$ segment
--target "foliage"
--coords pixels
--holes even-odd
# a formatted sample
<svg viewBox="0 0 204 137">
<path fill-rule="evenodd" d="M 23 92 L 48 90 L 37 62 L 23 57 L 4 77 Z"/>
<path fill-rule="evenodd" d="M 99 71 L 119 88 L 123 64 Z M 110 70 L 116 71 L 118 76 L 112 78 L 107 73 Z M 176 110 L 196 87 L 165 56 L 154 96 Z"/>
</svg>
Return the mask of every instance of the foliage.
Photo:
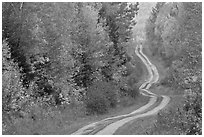
<svg viewBox="0 0 204 137">
<path fill-rule="evenodd" d="M 93 85 L 92 86 L 88 88 L 85 100 L 85 102 L 88 113 L 95 113 L 102 114 L 107 112 L 109 107 L 115 107 L 117 102 L 117 93 L 116 88 L 113 84 L 99 80 L 100 81 L 95 81 Z"/>
<path fill-rule="evenodd" d="M 74 83 L 75 81 L 76 85 L 82 88 L 86 88 L 92 83 L 93 77 L 94 79 L 93 74 L 96 70 L 95 62 L 93 55 L 94 55 L 96 51 L 95 50 L 96 48 L 100 48 L 101 44 L 101 39 L 97 34 L 99 30 L 95 29 L 92 29 L 97 27 L 96 20 L 96 13 L 92 9 L 85 7 L 86 6 L 81 3 L 77 3 L 79 4 L 76 4 L 77 16 L 76 20 L 73 21 L 75 22 L 73 25 L 72 36 L 71 38 L 73 42 L 77 44 L 77 49 L 72 48 L 74 49 L 72 56 L 75 60 L 74 66 L 78 69 L 76 69 L 73 75 Z M 98 44 L 94 44 L 95 39 L 96 41 L 97 39 Z M 90 28 L 92 24 L 93 28 Z M 91 13 L 92 17 L 90 15 Z M 89 21 L 92 20 L 92 22 Z"/>
<path fill-rule="evenodd" d="M 106 29 L 107 29 L 109 36 L 111 40 L 114 44 L 117 44 L 121 42 L 127 42 L 127 40 L 131 38 L 131 31 L 132 27 L 137 23 L 134 21 L 134 17 L 137 15 L 138 7 L 138 3 L 134 4 L 125 2 L 120 2 L 116 3 L 102 3 L 102 7 L 99 12 L 99 20 L 100 18 L 102 23 L 103 21 L 103 25 L 107 27 Z M 117 50 L 116 48 L 115 50 Z"/>
<path fill-rule="evenodd" d="M 32 108 L 34 103 L 40 112 L 36 114 L 36 119 L 39 120 L 40 114 L 45 112 L 49 109 L 62 106 L 64 103 L 71 104 L 76 101 L 83 104 L 83 100 L 86 105 L 87 109 L 95 113 L 105 113 L 110 107 L 115 107 L 118 100 L 118 91 L 114 84 L 119 84 L 119 80 L 124 79 L 123 71 L 125 71 L 125 64 L 131 60 L 124 48 L 129 45 L 128 41 L 132 36 L 132 28 L 135 24 L 134 19 L 138 10 L 138 3 L 134 4 L 126 3 L 59 3 L 45 3 L 9 2 L 2 4 L 2 12 L 3 56 L 3 105 L 3 110 L 9 113 L 11 124 L 16 125 L 24 121 L 35 121 L 31 115 L 33 115 Z M 14 119 L 18 119 L 16 124 L 13 123 Z"/>
<path fill-rule="evenodd" d="M 4 122 L 6 116 L 8 118 L 6 119 L 11 119 L 11 113 L 18 113 L 18 112 L 21 108 L 21 104 L 25 102 L 26 102 L 26 96 L 24 95 L 25 91 L 22 85 L 22 82 L 20 78 L 20 70 L 17 65 L 16 62 L 15 64 L 11 58 L 10 49 L 7 42 L 5 41 L 3 41 L 2 48 L 2 106 L 3 122 Z M 3 126 L 7 125 L 4 123 L 3 123 Z M 4 127 L 3 128 L 3 130 L 6 130 Z"/>
<path fill-rule="evenodd" d="M 12 122 L 10 126 L 7 126 L 7 130 L 3 131 L 3 134 L 22 135 L 26 135 L 40 134 L 44 134 L 45 131 L 50 132 L 61 129 L 66 123 L 65 122 L 62 114 L 59 110 L 51 108 L 46 109 L 40 105 L 39 104 L 41 103 L 32 103 L 34 104 L 30 105 L 29 112 L 27 112 L 26 116 L 22 118 L 18 118 L 12 119 Z"/>
<path fill-rule="evenodd" d="M 63 73 L 68 72 L 70 66 L 70 57 L 64 54 L 68 52 L 66 47 L 63 46 L 69 44 L 68 39 L 65 39 L 68 29 L 65 29 L 67 24 L 66 20 L 63 19 L 70 15 L 66 10 L 68 5 L 64 3 L 64 6 L 53 3 L 54 4 L 46 3 L 3 3 L 3 38 L 7 40 L 11 49 L 11 57 L 18 65 L 21 70 L 21 77 L 24 87 L 28 88 L 31 81 L 36 81 L 37 85 L 42 91 L 40 92 L 50 92 L 50 90 L 55 92 L 53 88 L 45 89 L 48 87 L 54 86 L 47 82 L 50 78 L 56 85 L 67 77 L 67 75 L 62 75 Z M 59 58 L 60 54 L 64 55 L 63 58 Z M 60 13 L 64 16 L 55 16 Z M 46 57 L 49 61 L 45 61 Z M 65 28 L 60 28 L 59 26 L 63 27 Z M 15 29 L 19 27 L 21 29 Z M 61 34 L 61 37 L 58 36 Z M 50 9 L 54 9 L 51 11 Z"/>
<path fill-rule="evenodd" d="M 174 127 L 179 129 L 178 134 L 202 134 L 201 129 L 202 118 L 201 114 L 202 109 L 201 100 L 201 85 L 202 81 L 201 74 L 201 64 L 202 57 L 201 53 L 202 49 L 202 30 L 201 32 L 202 24 L 202 9 L 201 3 L 194 3 L 180 3 L 164 4 L 160 10 L 157 16 L 155 23 L 155 30 L 151 33 L 154 35 L 160 37 L 160 39 L 149 38 L 150 41 L 154 40 L 160 44 L 150 47 L 157 51 L 159 57 L 162 58 L 168 68 L 168 72 L 166 78 L 161 82 L 164 86 L 168 86 L 175 90 L 180 92 L 184 94 L 184 91 L 189 93 L 187 94 L 185 105 L 181 108 L 181 112 L 177 112 L 177 110 L 173 110 L 162 116 L 158 125 L 164 126 L 162 122 L 165 124 L 170 123 L 168 129 Z M 173 119 L 167 118 L 172 114 Z M 180 120 L 179 117 L 183 117 Z"/>
<path fill-rule="evenodd" d="M 20 77 L 20 70 L 17 65 L 18 64 L 14 63 L 13 59 L 11 59 L 10 53 L 10 49 L 7 42 L 5 41 L 4 40 L 2 46 L 3 52 L 3 56 L 2 61 L 3 59 L 2 66 L 3 64 L 2 71 L 2 109 L 3 107 L 2 112 L 7 114 L 19 111 L 20 110 L 24 108 L 22 106 L 28 101 L 29 97 L 29 92 L 26 92 L 25 88 L 23 86 L 22 81 Z"/>
<path fill-rule="evenodd" d="M 165 4 L 163 3 L 157 3 L 156 7 L 154 8 L 153 9 L 152 13 L 146 25 L 146 30 L 147 40 L 150 45 L 150 48 L 152 52 L 152 55 L 155 56 L 159 57 L 163 60 L 166 67 L 170 66 L 170 63 L 171 65 L 173 58 L 174 60 L 177 54 L 178 56 L 180 49 L 179 40 L 180 36 L 179 27 L 181 24 L 181 19 L 183 15 L 180 14 L 182 8 L 178 2 L 178 4 L 172 3 L 174 4 L 169 3 Z M 175 15 L 170 13 L 175 12 Z"/>
<path fill-rule="evenodd" d="M 169 74 L 165 80 L 166 80 L 170 87 L 171 86 L 181 88 L 184 90 L 189 88 L 192 89 L 192 87 L 197 80 L 201 73 L 201 49 L 202 51 L 201 44 L 201 32 L 200 27 L 201 29 L 201 20 L 199 20 L 201 17 L 201 9 L 199 3 L 184 3 L 183 5 L 186 13 L 184 17 L 183 18 L 186 23 L 180 27 L 180 35 L 182 35 L 182 39 L 180 36 L 180 45 L 178 45 L 182 48 L 180 52 L 179 51 L 179 56 L 176 56 L 171 65 L 169 68 Z M 195 18 L 193 20 L 191 18 L 193 18 Z M 188 17 L 191 16 L 190 18 Z"/>
<path fill-rule="evenodd" d="M 119 2 L 115 3 L 114 2 L 110 3 L 102 3 L 102 7 L 99 11 L 99 18 L 98 22 L 102 23 L 103 26 L 113 44 L 110 48 L 108 53 L 105 55 L 109 58 L 108 62 L 103 69 L 103 70 L 108 68 L 114 71 L 109 71 L 108 75 L 105 70 L 104 76 L 108 79 L 110 80 L 111 75 L 112 76 L 115 70 L 119 67 L 127 63 L 128 58 L 124 47 L 132 35 L 132 31 L 131 31 L 133 27 L 136 23 L 133 18 L 137 15 L 138 7 L 138 3 L 131 4 L 126 2 Z"/>
<path fill-rule="evenodd" d="M 182 106 L 176 107 L 178 109 L 172 108 L 170 110 L 161 112 L 158 114 L 157 123 L 156 121 L 157 129 L 164 131 L 166 131 L 167 134 L 178 134 L 197 135 L 201 135 L 202 133 L 202 106 L 201 91 L 201 87 L 198 92 L 194 92 L 192 95 L 192 92 L 187 94 L 186 97 L 186 101 L 183 107 Z"/>
<path fill-rule="evenodd" d="M 3 39 L 7 39 L 8 43 L 11 48 L 11 56 L 21 69 L 22 67 L 21 75 L 24 87 L 28 88 L 30 82 L 35 81 L 41 90 L 46 88 L 47 85 L 54 86 L 46 81 L 51 81 L 58 87 L 63 85 L 67 80 L 69 85 L 75 86 L 75 88 L 86 88 L 91 85 L 93 80 L 97 77 L 94 76 L 95 73 L 102 73 L 111 80 L 114 72 L 115 73 L 120 66 L 127 62 L 127 58 L 122 46 L 127 40 L 131 38 L 131 30 L 135 23 L 133 19 L 137 13 L 138 7 L 137 9 L 138 4 L 119 3 L 115 4 L 108 3 L 107 6 L 113 6 L 113 12 L 105 11 L 104 15 L 101 14 L 105 6 L 107 8 L 105 3 L 23 3 L 3 3 Z M 36 61 L 34 62 L 40 62 L 46 58 L 49 60 L 42 63 L 36 63 L 41 67 L 34 70 L 33 67 L 33 57 Z M 115 56 L 113 48 L 115 44 L 120 45 L 120 46 L 117 50 L 121 49 L 120 56 Z M 119 27 L 115 35 L 114 32 L 116 27 Z M 114 38 L 114 37 L 118 37 L 117 43 Z M 61 91 L 65 94 L 70 91 Z M 102 18 L 104 21 L 98 21 Z M 113 65 L 110 65 L 114 62 L 117 62 Z M 40 82 L 36 81 L 38 78 Z M 111 73 L 109 75 L 107 71 Z M 104 24 L 105 20 L 107 23 Z"/>
<path fill-rule="evenodd" d="M 196 85 L 193 90 L 190 90 L 186 91 L 185 96 L 184 104 L 181 104 L 170 108 L 170 109 L 159 112 L 157 120 L 155 124 L 155 127 L 150 130 L 150 134 L 167 134 L 171 135 L 173 134 L 192 135 L 201 135 L 202 133 L 202 97 L 201 93 L 202 93 L 201 79 L 198 80 L 198 81 L 194 83 Z"/>
</svg>

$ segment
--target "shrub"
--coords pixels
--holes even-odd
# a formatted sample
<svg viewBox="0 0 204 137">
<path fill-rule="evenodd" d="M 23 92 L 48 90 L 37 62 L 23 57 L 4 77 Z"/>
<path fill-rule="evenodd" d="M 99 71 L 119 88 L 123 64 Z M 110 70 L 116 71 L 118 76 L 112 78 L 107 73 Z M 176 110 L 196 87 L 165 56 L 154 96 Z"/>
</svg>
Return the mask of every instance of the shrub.
<svg viewBox="0 0 204 137">
<path fill-rule="evenodd" d="M 3 131 L 6 131 L 9 126 L 13 124 L 12 121 L 12 117 L 15 116 L 22 117 L 22 116 L 19 112 L 19 111 L 24 103 L 27 99 L 25 95 L 24 96 L 25 91 L 23 87 L 22 82 L 20 78 L 21 77 L 20 70 L 18 67 L 18 66 L 11 58 L 10 49 L 6 41 L 4 39 L 2 46 L 2 89 L 2 115 Z"/>
<path fill-rule="evenodd" d="M 87 92 L 85 102 L 88 114 L 94 114 L 92 113 L 102 114 L 106 113 L 110 107 L 115 107 L 117 102 L 117 98 L 116 87 L 110 82 L 106 82 L 98 80 L 94 83 L 94 84 L 87 89 Z"/>
<path fill-rule="evenodd" d="M 133 87 L 125 86 L 120 88 L 120 91 L 122 95 L 129 96 L 133 98 L 136 98 L 139 94 L 139 89 L 137 85 L 133 85 Z"/>
<path fill-rule="evenodd" d="M 33 122 L 37 120 L 42 123 L 44 122 L 40 120 L 45 120 L 47 114 L 51 114 L 54 112 L 48 112 L 46 108 L 50 108 L 52 107 L 48 106 L 47 101 L 43 100 L 35 95 L 34 93 L 38 92 L 36 85 L 34 82 L 30 83 L 30 87 L 26 89 L 23 87 L 23 83 L 21 79 L 21 75 L 20 70 L 17 64 L 11 59 L 10 50 L 10 49 L 6 41 L 3 41 L 2 52 L 3 52 L 2 59 L 2 113 L 2 133 L 5 134 L 20 134 L 31 133 L 34 127 Z M 57 119 L 60 116 L 56 116 Z M 32 105 L 35 104 L 35 107 Z"/>
<path fill-rule="evenodd" d="M 128 91 L 130 92 L 128 92 L 131 97 L 134 98 L 138 97 L 139 95 L 139 89 L 137 85 L 134 85 L 132 89 L 130 90 Z"/>
<path fill-rule="evenodd" d="M 195 88 L 193 93 L 192 91 L 186 95 L 186 98 L 184 106 L 180 106 L 176 108 L 178 109 L 172 108 L 169 110 L 163 111 L 158 114 L 157 123 L 156 123 L 158 131 L 158 132 L 163 131 L 164 131 L 168 134 L 178 134 L 197 135 L 201 135 L 202 133 L 202 102 L 201 87 L 196 91 Z M 201 82 L 200 81 L 200 86 L 201 86 Z"/>
<path fill-rule="evenodd" d="M 103 114 L 107 112 L 108 108 L 108 102 L 107 102 L 108 100 L 101 94 L 93 93 L 89 93 L 88 98 L 86 101 L 86 106 L 88 114 L 91 114 L 96 112 L 98 114 Z"/>
<path fill-rule="evenodd" d="M 38 103 L 36 103 L 31 105 L 29 108 L 29 112 L 27 112 L 25 117 L 12 119 L 12 125 L 9 126 L 6 132 L 3 132 L 3 134 L 7 134 L 24 135 L 29 134 L 27 135 L 38 134 L 52 133 L 53 131 L 61 129 L 64 124 L 65 126 L 65 122 L 62 116 L 61 112 L 56 109 L 50 107 L 47 109 L 42 108 L 42 102 Z"/>
<path fill-rule="evenodd" d="M 156 123 L 158 131 L 154 129 L 155 131 L 160 132 L 162 131 L 163 133 L 168 134 L 184 134 L 184 132 L 186 129 L 186 117 L 182 114 L 182 110 L 181 109 L 177 109 L 177 110 L 172 108 L 168 111 L 169 110 L 162 111 L 159 113 L 158 114 L 157 122 Z"/>
</svg>

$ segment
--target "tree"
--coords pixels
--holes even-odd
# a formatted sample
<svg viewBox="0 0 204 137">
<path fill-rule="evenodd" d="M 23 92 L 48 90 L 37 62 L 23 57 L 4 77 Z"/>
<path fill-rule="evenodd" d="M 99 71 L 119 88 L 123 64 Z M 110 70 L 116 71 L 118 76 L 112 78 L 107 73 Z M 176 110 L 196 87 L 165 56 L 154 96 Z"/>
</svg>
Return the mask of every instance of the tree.
<svg viewBox="0 0 204 137">
<path fill-rule="evenodd" d="M 91 7 L 81 3 L 76 3 L 78 4 L 75 4 L 76 13 L 76 17 L 73 21 L 72 25 L 71 38 L 72 42 L 75 43 L 75 47 L 72 48 L 72 54 L 71 54 L 75 61 L 74 62 L 74 67 L 76 68 L 73 74 L 73 79 L 77 86 L 81 88 L 86 88 L 91 85 L 92 82 L 94 78 L 93 74 L 97 69 L 96 63 L 94 58 L 94 54 L 99 50 L 100 52 L 102 44 L 101 41 L 104 38 L 99 36 L 102 36 L 97 28 L 96 19 L 97 21 L 97 15 L 95 11 Z"/>
<path fill-rule="evenodd" d="M 165 14 L 157 17 L 156 25 L 161 30 L 157 30 L 157 35 L 160 35 L 162 38 L 162 44 L 158 46 L 164 46 L 165 56 L 161 57 L 164 61 L 168 59 L 172 56 L 171 60 L 168 64 L 168 70 L 169 72 L 167 76 L 163 81 L 163 85 L 170 87 L 174 90 L 186 96 L 185 103 L 181 109 L 178 113 L 177 110 L 173 110 L 174 116 L 179 118 L 177 127 L 182 129 L 181 133 L 188 134 L 202 134 L 201 128 L 202 123 L 201 122 L 202 117 L 201 115 L 202 111 L 201 98 L 202 94 L 201 85 L 202 80 L 201 75 L 202 69 L 201 65 L 202 53 L 201 54 L 202 48 L 202 37 L 201 39 L 202 33 L 201 29 L 202 27 L 202 9 L 201 3 L 174 3 L 172 4 L 163 5 L 165 9 L 159 11 L 163 13 L 166 12 Z M 170 124 L 169 128 L 175 127 L 176 124 Z M 168 123 L 175 123 L 169 119 Z M 172 111 L 168 113 L 171 115 Z M 167 20 L 165 17 L 168 15 Z M 169 10 L 166 10 L 168 6 Z"/>
<path fill-rule="evenodd" d="M 20 69 L 19 69 L 17 64 L 15 63 L 11 57 L 10 47 L 9 47 L 7 42 L 4 40 L 2 44 L 2 108 L 3 116 L 10 116 L 10 113 L 18 111 L 20 108 L 21 110 L 21 104 L 24 100 L 25 102 L 25 94 L 24 96 L 25 91 L 23 87 L 22 82 L 20 78 Z"/>
<path fill-rule="evenodd" d="M 35 80 L 37 76 L 39 79 L 39 73 L 34 72 L 42 70 L 44 71 L 41 74 L 41 78 L 49 79 L 56 82 L 55 86 L 66 79 L 70 73 L 68 73 L 72 66 L 72 60 L 69 54 L 71 44 L 69 37 L 69 26 L 71 16 L 72 4 L 42 3 L 22 3 L 24 4 L 17 3 L 4 3 L 3 6 L 3 39 L 7 38 L 9 45 L 11 48 L 11 56 L 17 63 L 22 70 L 21 73 L 22 73 L 23 85 L 28 88 L 30 82 Z M 36 62 L 42 61 L 43 58 L 47 58 L 49 61 L 49 65 L 42 65 L 41 63 L 41 68 L 33 70 L 31 58 L 35 58 Z M 19 11 L 19 4 L 21 7 Z M 38 67 L 40 64 L 38 63 Z M 47 82 L 43 83 L 46 84 Z"/>
<path fill-rule="evenodd" d="M 23 50 L 21 46 L 22 40 L 21 36 L 23 29 L 23 23 L 25 20 L 26 16 L 26 12 L 24 12 L 25 8 L 25 4 L 24 3 L 20 3 L 16 2 L 18 3 L 3 3 L 2 8 L 3 12 L 2 21 L 2 33 L 3 39 L 7 39 L 9 45 L 11 49 L 11 58 L 13 58 L 15 63 L 16 61 L 20 69 L 21 67 L 21 73 L 22 73 L 21 77 L 24 77 L 23 84 L 25 87 L 28 83 L 28 81 L 26 79 L 26 73 L 30 71 L 29 65 L 28 65 L 26 61 L 26 57 L 23 53 Z"/>
<path fill-rule="evenodd" d="M 54 96 L 55 101 L 62 92 L 65 96 L 69 96 L 78 92 L 77 89 L 81 90 L 79 96 L 86 96 L 87 90 L 96 80 L 104 80 L 108 81 L 116 79 L 120 76 L 125 64 L 128 60 L 127 54 L 125 48 L 129 39 L 131 39 L 132 27 L 135 25 L 134 18 L 137 13 L 137 4 L 121 3 L 108 3 L 107 5 L 114 8 L 110 12 L 106 9 L 109 8 L 105 6 L 105 14 L 101 15 L 104 3 L 3 3 L 3 39 L 6 39 L 11 50 L 11 57 L 20 69 L 21 80 L 23 81 L 23 86 L 29 89 L 32 84 L 36 85 L 33 95 L 37 98 L 49 97 Z"/>
<path fill-rule="evenodd" d="M 110 47 L 107 53 L 107 57 L 109 57 L 109 60 L 106 65 L 102 68 L 103 74 L 106 78 L 110 80 L 115 70 L 119 67 L 123 65 L 127 62 L 127 55 L 124 47 L 126 42 L 131 38 L 132 34 L 132 27 L 137 23 L 133 20 L 137 14 L 138 8 L 138 3 L 134 4 L 132 4 L 124 2 L 121 3 L 119 2 L 115 3 L 102 3 L 102 7 L 99 11 L 99 18 L 98 22 L 102 23 L 110 39 L 113 43 L 113 46 Z M 108 73 L 109 70 L 113 70 L 113 71 Z"/>
<path fill-rule="evenodd" d="M 182 10 L 180 5 L 175 3 L 166 3 L 168 4 L 162 3 L 157 3 L 155 7 L 152 11 L 151 15 L 147 22 L 146 27 L 146 33 L 148 42 L 150 45 L 150 50 L 153 51 L 151 55 L 156 56 L 160 58 L 164 61 L 165 66 L 168 67 L 171 63 L 172 61 L 179 52 L 180 51 L 180 47 L 176 46 L 179 40 L 179 35 L 178 37 L 179 29 L 178 30 L 180 24 L 181 25 L 179 22 L 181 15 L 177 13 L 178 14 L 174 14 L 177 10 Z"/>
</svg>

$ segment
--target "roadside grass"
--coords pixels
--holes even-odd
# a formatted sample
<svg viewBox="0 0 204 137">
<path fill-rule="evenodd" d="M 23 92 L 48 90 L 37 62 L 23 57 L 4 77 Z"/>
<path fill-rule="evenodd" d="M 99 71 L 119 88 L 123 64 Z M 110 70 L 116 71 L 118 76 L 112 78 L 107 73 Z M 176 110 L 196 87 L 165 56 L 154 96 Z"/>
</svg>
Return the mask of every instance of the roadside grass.
<svg viewBox="0 0 204 137">
<path fill-rule="evenodd" d="M 181 93 L 171 90 L 170 88 L 159 85 L 160 86 L 154 87 L 151 90 L 151 91 L 157 94 L 160 94 L 169 96 L 171 99 L 170 103 L 164 109 L 159 112 L 159 118 L 158 116 L 153 120 L 152 124 L 151 124 L 145 128 L 144 132 L 140 133 L 142 134 L 157 135 L 178 135 L 179 133 L 177 129 L 173 129 L 172 127 L 169 131 L 169 128 L 165 128 L 170 126 L 168 125 L 172 123 L 168 123 L 168 121 L 162 121 L 161 122 L 160 117 L 166 116 L 164 117 L 168 117 L 168 119 L 174 119 L 175 116 L 170 114 L 171 115 L 165 115 L 167 114 L 173 110 L 176 110 L 182 106 L 183 106 L 185 99 L 184 94 L 180 92 Z"/>
<path fill-rule="evenodd" d="M 150 87 L 150 91 L 151 91 L 156 94 L 161 95 L 166 95 L 171 97 L 172 96 L 178 96 L 176 95 L 181 96 L 183 95 L 183 92 L 181 92 L 173 90 L 169 87 L 163 86 L 159 84 L 154 84 Z"/>
<path fill-rule="evenodd" d="M 172 129 L 172 131 L 167 131 L 163 128 L 162 127 L 157 125 L 158 114 L 157 115 L 149 116 L 150 117 L 139 118 L 125 125 L 119 129 L 117 130 L 115 134 L 120 135 L 159 135 L 170 134 L 170 135 L 179 134 L 175 131 L 177 130 Z M 161 91 L 160 91 L 157 89 L 149 89 L 152 91 L 157 94 L 159 94 L 168 95 L 171 99 L 171 100 L 167 106 L 162 110 L 159 113 L 168 112 L 169 110 L 177 108 L 178 106 L 183 104 L 184 100 L 184 99 L 183 95 L 175 95 L 171 93 L 173 92 L 168 90 L 167 88 L 163 94 L 163 90 L 165 89 L 164 87 L 160 87 Z"/>
<path fill-rule="evenodd" d="M 144 122 L 146 121 L 148 123 L 143 123 L 146 124 L 150 123 L 150 125 L 152 121 L 150 120 L 155 120 L 151 118 L 156 116 L 154 115 L 151 116 L 149 116 L 145 117 L 145 120 L 142 119 L 144 118 L 138 118 L 127 123 L 118 129 L 116 131 L 114 134 L 115 135 L 134 135 L 136 131 L 137 132 L 141 132 L 144 128 L 144 127 L 145 126 L 140 123 L 141 121 Z M 139 114 L 142 114 L 149 111 L 153 108 L 159 105 L 162 100 L 162 97 L 158 97 L 156 103 L 152 105 L 152 106 L 141 113 L 137 113 Z"/>
<path fill-rule="evenodd" d="M 145 135 L 146 133 L 145 134 L 145 129 L 153 125 L 156 121 L 156 116 L 154 115 L 155 116 L 151 116 L 143 118 L 139 118 L 133 122 L 132 121 L 130 125 L 130 123 L 125 125 L 117 130 L 114 134 L 115 135 Z"/>
<path fill-rule="evenodd" d="M 172 95 L 171 97 L 171 101 L 168 106 L 157 115 L 157 118 L 153 125 L 147 128 L 146 129 L 145 133 L 147 134 L 156 135 L 177 135 L 181 133 L 180 129 L 177 128 L 178 124 L 180 125 L 179 119 L 180 121 L 180 116 L 178 117 L 177 113 L 181 113 L 177 110 L 184 104 L 184 97 L 181 95 Z M 174 122 L 172 121 L 177 120 Z M 173 127 L 175 128 L 172 128 Z"/>
<path fill-rule="evenodd" d="M 139 118 L 135 120 L 134 121 L 127 124 L 117 130 L 115 134 L 118 135 L 160 135 L 169 134 L 174 135 L 172 134 L 177 134 L 174 130 L 170 131 L 168 131 L 169 133 L 161 127 L 157 125 L 158 114 L 156 115 L 150 116 L 142 118 Z M 168 111 L 178 106 L 178 105 L 183 103 L 184 99 L 182 95 L 171 95 L 171 100 L 169 104 L 162 110 L 160 112 Z"/>
</svg>

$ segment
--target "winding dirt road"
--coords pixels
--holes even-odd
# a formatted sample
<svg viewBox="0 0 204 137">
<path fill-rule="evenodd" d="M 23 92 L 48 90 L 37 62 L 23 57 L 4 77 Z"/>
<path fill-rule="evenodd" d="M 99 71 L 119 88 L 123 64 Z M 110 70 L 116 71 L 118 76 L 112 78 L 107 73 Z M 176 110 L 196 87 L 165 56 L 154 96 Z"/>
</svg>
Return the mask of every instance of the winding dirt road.
<svg viewBox="0 0 204 137">
<path fill-rule="evenodd" d="M 113 117 L 110 117 L 94 123 L 88 125 L 81 128 L 72 134 L 73 135 L 85 135 L 89 134 L 102 135 L 111 135 L 115 133 L 118 128 L 129 122 L 138 118 L 144 117 L 157 114 L 161 109 L 162 109 L 169 103 L 170 99 L 168 96 L 161 95 L 157 95 L 148 90 L 151 86 L 152 84 L 157 82 L 159 78 L 159 74 L 156 67 L 149 60 L 143 53 L 142 50 L 142 45 L 138 45 L 135 50 L 136 55 L 141 59 L 146 66 L 148 70 L 149 74 L 149 79 L 144 83 L 140 86 L 140 92 L 142 95 L 150 97 L 150 99 L 148 103 L 140 108 L 130 113 Z"/>
</svg>

